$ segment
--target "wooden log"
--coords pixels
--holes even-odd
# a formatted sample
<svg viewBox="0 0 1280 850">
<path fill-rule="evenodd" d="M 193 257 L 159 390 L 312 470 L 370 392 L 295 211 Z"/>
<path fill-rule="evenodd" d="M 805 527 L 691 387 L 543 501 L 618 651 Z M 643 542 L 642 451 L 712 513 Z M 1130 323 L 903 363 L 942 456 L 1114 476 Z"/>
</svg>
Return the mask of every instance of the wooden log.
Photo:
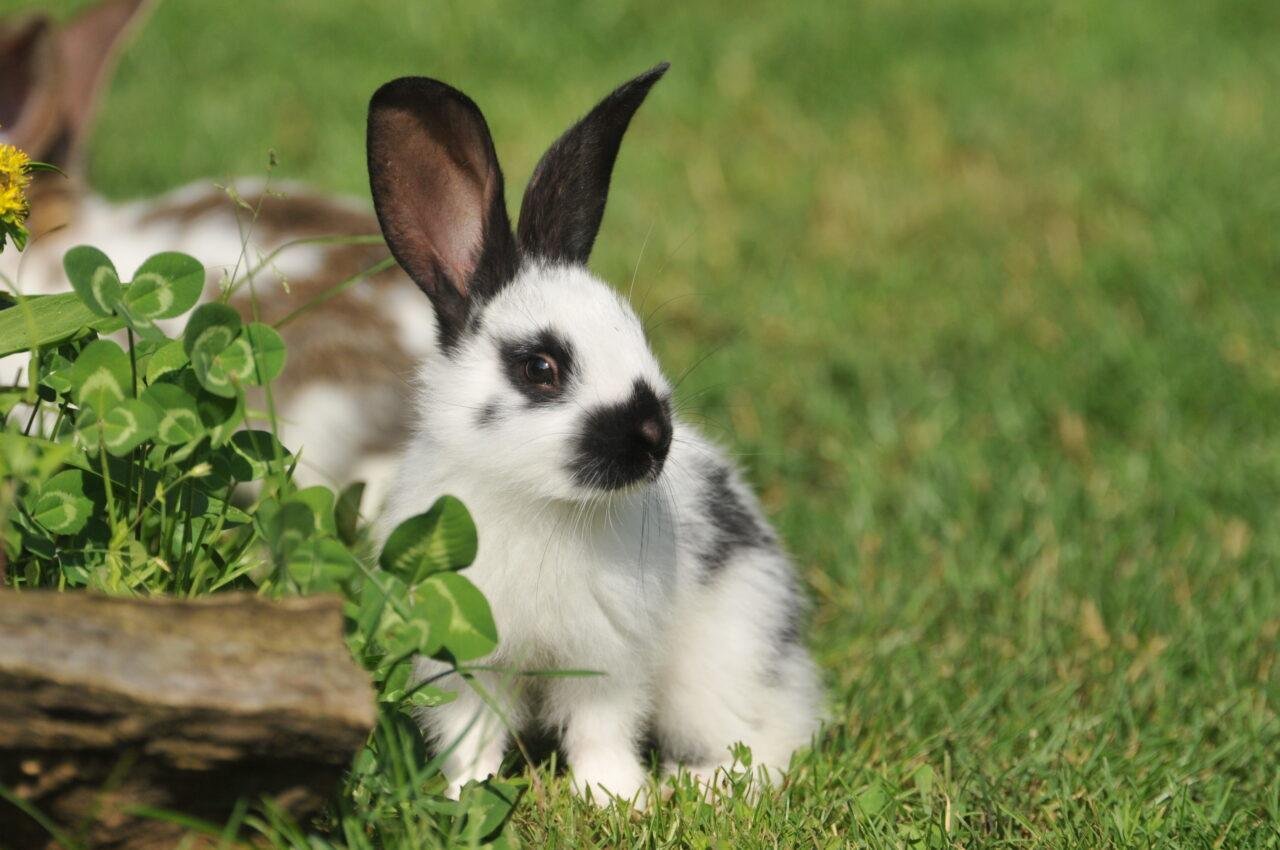
<svg viewBox="0 0 1280 850">
<path fill-rule="evenodd" d="M 170 848 L 184 831 L 175 824 L 139 814 L 138 807 L 181 813 L 221 825 L 241 798 L 270 797 L 293 816 L 304 819 L 331 797 L 342 774 L 374 725 L 375 706 L 372 688 L 343 643 L 340 599 L 317 597 L 271 601 L 250 595 L 228 594 L 192 600 L 107 598 L 90 594 L 0 591 L 0 785 L 87 847 Z M 0 799 L 0 848 L 59 847 L 46 830 L 10 802 Z"/>
</svg>

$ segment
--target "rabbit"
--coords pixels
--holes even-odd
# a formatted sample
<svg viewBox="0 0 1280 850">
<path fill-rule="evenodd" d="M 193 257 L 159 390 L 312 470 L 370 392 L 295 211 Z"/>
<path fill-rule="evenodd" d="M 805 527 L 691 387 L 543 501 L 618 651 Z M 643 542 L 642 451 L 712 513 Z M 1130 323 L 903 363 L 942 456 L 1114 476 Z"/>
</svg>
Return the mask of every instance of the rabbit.
<svg viewBox="0 0 1280 850">
<path fill-rule="evenodd" d="M 69 175 L 37 174 L 29 193 L 31 240 L 24 253 L 10 248 L 0 254 L 0 289 L 40 295 L 71 291 L 62 268 L 62 255 L 74 245 L 91 244 L 105 251 L 126 279 L 146 257 L 162 251 L 179 250 L 195 256 L 209 269 L 203 301 L 218 298 L 222 279 L 245 271 L 285 243 L 307 237 L 377 234 L 377 222 L 366 202 L 335 196 L 295 183 L 237 180 L 232 183 L 248 210 L 211 182 L 192 184 L 155 198 L 116 204 L 97 195 L 87 186 L 84 149 L 96 107 L 122 45 L 149 5 L 141 0 L 104 0 L 58 26 L 47 15 L 35 14 L 0 21 L 0 141 L 16 144 L 35 159 L 53 162 Z M 300 485 L 341 486 L 356 479 L 367 482 L 364 503 L 372 514 L 389 479 L 394 454 L 408 434 L 407 396 L 415 362 L 427 352 L 418 329 L 431 319 L 431 311 L 396 268 L 363 281 L 280 328 L 287 346 L 286 369 L 274 387 L 274 401 L 284 445 L 302 454 L 294 477 Z M 389 256 L 384 245 L 310 244 L 290 248 L 253 276 L 253 287 L 239 287 L 229 302 L 245 317 L 273 323 L 345 280 Z M 19 384 L 29 362 L 26 354 L 0 360 L 0 385 Z M 159 323 L 169 334 L 180 332 L 186 318 Z M 255 397 L 249 408 L 266 407 Z"/>
<path fill-rule="evenodd" d="M 467 688 L 443 662 L 421 657 L 414 662 L 419 679 L 437 677 L 460 692 L 455 701 L 419 714 L 424 733 L 440 754 L 449 794 L 498 771 L 513 730 L 541 729 L 557 734 L 577 792 L 601 803 L 614 798 L 646 804 L 648 775 L 639 753 L 647 734 L 655 738 L 668 772 L 682 766 L 709 784 L 733 764 L 732 745 L 745 742 L 763 779 L 777 779 L 797 749 L 810 742 L 822 717 L 819 673 L 802 640 L 807 608 L 796 572 L 748 487 L 725 453 L 674 414 L 672 392 L 631 306 L 585 267 L 603 217 L 614 162 L 631 117 L 667 68 L 665 62 L 619 86 L 552 144 L 535 168 L 513 233 L 504 201 L 502 173 L 483 113 L 464 93 L 431 78 L 404 77 L 385 84 L 371 97 L 366 148 L 375 210 L 390 251 L 434 308 L 431 349 L 421 364 L 413 434 L 400 462 L 374 536 L 384 540 L 396 525 L 449 493 L 469 507 L 479 534 L 478 556 L 466 573 L 489 600 L 500 641 Z M 604 675 L 524 678 L 497 671 L 552 669 L 590 670 Z"/>
</svg>

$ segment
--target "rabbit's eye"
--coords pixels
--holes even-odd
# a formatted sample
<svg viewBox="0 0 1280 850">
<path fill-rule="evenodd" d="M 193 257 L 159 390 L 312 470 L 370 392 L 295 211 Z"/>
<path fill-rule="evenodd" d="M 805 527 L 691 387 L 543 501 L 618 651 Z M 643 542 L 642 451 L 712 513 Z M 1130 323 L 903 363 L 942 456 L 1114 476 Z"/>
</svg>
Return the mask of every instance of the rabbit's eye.
<svg viewBox="0 0 1280 850">
<path fill-rule="evenodd" d="M 568 343 L 548 328 L 526 337 L 498 341 L 498 352 L 506 377 L 512 388 L 532 403 L 558 403 L 573 378 L 573 355 Z"/>
<path fill-rule="evenodd" d="M 558 367 L 553 358 L 539 353 L 525 360 L 522 369 L 522 374 L 525 380 L 532 384 L 543 386 L 550 388 L 555 386 L 559 379 Z"/>
</svg>

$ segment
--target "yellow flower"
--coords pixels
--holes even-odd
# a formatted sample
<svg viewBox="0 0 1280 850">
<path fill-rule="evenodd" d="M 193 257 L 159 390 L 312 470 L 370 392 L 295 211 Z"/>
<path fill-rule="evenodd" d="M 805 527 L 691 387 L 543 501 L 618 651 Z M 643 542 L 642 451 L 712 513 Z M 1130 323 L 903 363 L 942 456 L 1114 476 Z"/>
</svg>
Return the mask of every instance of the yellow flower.
<svg viewBox="0 0 1280 850">
<path fill-rule="evenodd" d="M 20 224 L 26 217 L 28 209 L 25 191 L 31 180 L 28 170 L 30 160 L 26 153 L 11 145 L 0 143 L 0 222 L 15 225 Z"/>
</svg>

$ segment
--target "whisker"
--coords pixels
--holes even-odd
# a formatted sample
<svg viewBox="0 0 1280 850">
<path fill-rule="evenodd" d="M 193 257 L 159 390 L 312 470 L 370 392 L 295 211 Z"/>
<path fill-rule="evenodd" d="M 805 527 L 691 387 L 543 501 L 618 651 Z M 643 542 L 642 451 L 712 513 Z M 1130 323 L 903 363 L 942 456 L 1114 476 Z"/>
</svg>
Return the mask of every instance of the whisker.
<svg viewBox="0 0 1280 850">
<path fill-rule="evenodd" d="M 671 252 L 666 257 L 647 287 L 641 302 L 637 310 L 638 313 L 643 313 L 645 305 L 654 285 L 665 270 L 668 264 L 690 239 L 697 228 L 695 227 L 688 232 Z"/>
<path fill-rule="evenodd" d="M 650 333 L 649 323 L 662 309 L 679 300 L 693 296 L 693 292 L 684 292 L 671 297 L 661 303 L 650 313 L 645 318 L 642 323 L 646 334 Z"/>
<path fill-rule="evenodd" d="M 632 274 L 627 296 L 627 300 L 630 304 L 631 301 L 638 273 L 648 242 L 653 230 L 654 222 L 652 219 L 643 241 Z"/>
<path fill-rule="evenodd" d="M 697 411 L 683 411 L 679 414 L 682 418 L 695 417 L 702 425 L 710 425 L 718 428 L 725 433 L 728 437 L 732 438 L 737 435 L 731 427 L 707 415 Z"/>
<path fill-rule="evenodd" d="M 731 339 L 718 345 L 698 359 L 695 363 L 688 367 L 672 387 L 673 393 L 693 371 L 704 363 L 711 357 L 725 349 L 729 344 L 735 340 Z"/>
</svg>

